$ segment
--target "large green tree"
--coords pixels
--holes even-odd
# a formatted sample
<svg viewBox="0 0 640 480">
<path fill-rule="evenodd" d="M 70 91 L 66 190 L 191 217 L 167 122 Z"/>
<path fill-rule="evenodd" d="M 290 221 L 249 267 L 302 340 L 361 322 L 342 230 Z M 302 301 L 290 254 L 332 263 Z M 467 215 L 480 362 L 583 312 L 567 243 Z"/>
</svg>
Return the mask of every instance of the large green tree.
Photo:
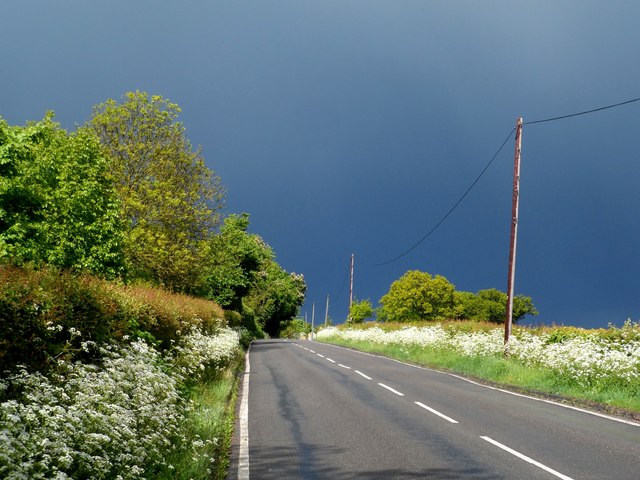
<svg viewBox="0 0 640 480">
<path fill-rule="evenodd" d="M 205 164 L 200 151 L 193 149 L 185 134 L 185 128 L 178 120 L 180 108 L 164 98 L 137 91 L 125 94 L 121 103 L 109 99 L 95 108 L 88 126 L 96 132 L 105 151 L 111 160 L 111 170 L 122 207 L 121 214 L 126 226 L 125 254 L 133 276 L 152 280 L 175 290 L 190 291 L 197 283 L 210 234 L 219 224 L 219 212 L 224 192 L 219 179 Z"/>
<path fill-rule="evenodd" d="M 392 283 L 388 293 L 381 298 L 381 318 L 393 321 L 405 322 L 410 321 L 443 319 L 450 316 L 454 305 L 454 293 L 455 287 L 444 277 L 439 275 L 433 276 L 426 272 L 412 270 L 407 272 L 399 279 Z"/>
<path fill-rule="evenodd" d="M 208 247 L 208 266 L 205 270 L 201 288 L 202 294 L 214 300 L 223 307 L 238 312 L 242 312 L 242 298 L 246 296 L 256 282 L 258 273 L 266 268 L 267 263 L 273 260 L 274 254 L 271 248 L 257 235 L 248 233 L 249 215 L 245 213 L 239 215 L 230 215 L 226 217 L 219 233 L 211 237 Z"/>
<path fill-rule="evenodd" d="M 490 289 L 481 290 L 476 294 L 465 292 L 456 292 L 456 309 L 459 318 L 483 321 L 488 321 L 496 323 L 504 323 L 506 315 L 507 294 L 498 290 L 494 288 Z M 528 315 L 537 315 L 538 312 L 533 304 L 532 299 L 523 295 L 515 295 L 513 305 L 513 321 L 516 322 Z"/>
<path fill-rule="evenodd" d="M 273 337 L 278 337 L 288 321 L 295 317 L 305 298 L 306 284 L 303 276 L 299 274 L 286 272 L 283 268 L 274 261 L 269 261 L 263 270 L 259 272 L 256 281 L 244 301 L 245 309 L 253 314 L 257 323 L 265 333 Z"/>
<path fill-rule="evenodd" d="M 49 112 L 42 121 L 29 123 L 26 127 L 12 127 L 0 118 L 0 258 L 18 265 L 29 264 L 36 266 L 47 264 L 69 269 L 82 270 L 112 277 L 121 275 L 123 267 L 122 243 L 123 234 L 119 216 L 120 205 L 109 177 L 109 163 L 94 133 L 83 128 L 69 134 L 53 121 L 53 113 Z"/>
</svg>

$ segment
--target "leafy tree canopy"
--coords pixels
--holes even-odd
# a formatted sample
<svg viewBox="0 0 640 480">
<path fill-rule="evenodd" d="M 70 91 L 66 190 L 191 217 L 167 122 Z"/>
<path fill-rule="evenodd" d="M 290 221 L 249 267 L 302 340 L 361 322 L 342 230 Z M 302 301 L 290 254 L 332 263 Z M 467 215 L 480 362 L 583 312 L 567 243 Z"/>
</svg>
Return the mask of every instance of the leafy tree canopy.
<svg viewBox="0 0 640 480">
<path fill-rule="evenodd" d="M 498 323 L 504 323 L 506 316 L 507 294 L 494 288 L 490 289 L 481 290 L 476 294 L 465 292 L 461 292 L 456 295 L 456 300 L 459 307 L 459 317 L 474 320 L 483 320 Z M 513 313 L 513 321 L 516 322 L 520 320 L 528 314 L 537 315 L 538 313 L 530 297 L 519 295 L 514 296 Z"/>
<path fill-rule="evenodd" d="M 301 318 L 296 318 L 284 323 L 284 327 L 280 335 L 281 338 L 285 338 L 296 339 L 303 335 L 305 336 L 311 333 L 311 324 L 307 322 Z"/>
<path fill-rule="evenodd" d="M 224 307 L 238 312 L 242 310 L 242 299 L 256 282 L 258 273 L 263 270 L 268 262 L 274 260 L 274 252 L 258 235 L 248 234 L 249 216 L 246 212 L 240 215 L 230 215 L 225 218 L 219 234 L 212 236 L 209 243 L 208 261 L 210 265 L 207 269 L 203 287 L 205 295 Z"/>
<path fill-rule="evenodd" d="M 29 123 L 26 127 L 11 127 L 0 119 L 0 257 L 19 265 L 27 263 L 38 266 L 47 264 L 69 269 L 82 270 L 112 277 L 120 275 L 123 269 L 122 252 L 123 234 L 119 216 L 120 204 L 108 176 L 109 164 L 96 137 L 92 132 L 82 129 L 69 134 L 53 121 L 53 113 L 49 112 L 42 121 Z"/>
<path fill-rule="evenodd" d="M 88 125 L 97 135 L 111 162 L 110 168 L 122 207 L 121 214 L 126 227 L 125 255 L 134 276 L 156 281 L 175 290 L 188 291 L 197 283 L 209 234 L 219 225 L 219 212 L 224 192 L 218 177 L 205 166 L 200 150 L 194 150 L 185 135 L 185 128 L 177 119 L 181 108 L 160 96 L 152 96 L 140 91 L 126 93 L 121 104 L 111 99 L 97 106 Z"/>
<path fill-rule="evenodd" d="M 382 318 L 393 321 L 411 321 L 441 319 L 451 316 L 452 309 L 454 305 L 454 286 L 445 277 L 438 275 L 434 277 L 428 273 L 415 270 L 410 270 L 392 284 L 388 293 L 381 298 L 380 303 L 382 307 Z"/>
<path fill-rule="evenodd" d="M 263 331 L 273 337 L 278 337 L 282 329 L 288 321 L 296 315 L 305 298 L 306 284 L 303 276 L 299 274 L 286 272 L 282 267 L 273 261 L 269 261 L 265 269 L 259 272 L 256 282 L 245 299 L 246 306 L 254 313 L 257 323 L 262 327 Z"/>
<path fill-rule="evenodd" d="M 477 293 L 455 291 L 455 287 L 444 277 L 437 275 L 433 277 L 427 273 L 413 270 L 408 272 L 398 280 L 393 283 L 389 291 L 380 301 L 382 307 L 378 315 L 378 319 L 404 322 L 411 321 L 439 319 L 464 319 L 504 323 L 506 316 L 507 294 L 494 288 L 481 290 Z M 513 321 L 517 321 L 529 314 L 534 315 L 539 314 L 530 297 L 518 295 L 514 296 Z"/>
<path fill-rule="evenodd" d="M 349 321 L 353 323 L 362 323 L 366 319 L 373 316 L 374 312 L 372 304 L 370 300 L 366 299 L 361 301 L 354 301 L 351 306 L 349 312 Z"/>
</svg>

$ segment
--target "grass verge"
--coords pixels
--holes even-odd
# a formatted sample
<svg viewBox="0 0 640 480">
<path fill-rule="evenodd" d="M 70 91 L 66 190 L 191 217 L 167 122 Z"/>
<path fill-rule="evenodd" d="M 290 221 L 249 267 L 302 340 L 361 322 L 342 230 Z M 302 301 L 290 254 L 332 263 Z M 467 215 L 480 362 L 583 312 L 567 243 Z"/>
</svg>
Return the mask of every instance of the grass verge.
<svg viewBox="0 0 640 480">
<path fill-rule="evenodd" d="M 226 369 L 220 371 L 214 378 L 208 379 L 194 386 L 190 391 L 191 409 L 185 421 L 187 426 L 187 438 L 192 448 L 182 449 L 168 456 L 167 461 L 173 468 L 164 468 L 155 478 L 159 479 L 192 480 L 222 480 L 226 479 L 230 458 L 230 450 L 235 421 L 235 408 L 240 377 L 237 372 L 243 368 L 243 355 L 240 351 Z"/>
<path fill-rule="evenodd" d="M 336 337 L 322 338 L 321 341 L 358 350 L 377 354 L 411 363 L 466 376 L 474 379 L 509 388 L 535 396 L 550 398 L 557 401 L 591 408 L 610 413 L 640 420 L 640 398 L 633 392 L 626 389 L 622 386 L 613 386 L 603 390 L 586 390 L 570 380 L 543 368 L 528 367 L 506 358 L 476 356 L 472 357 L 461 355 L 446 349 L 430 349 L 426 348 L 376 344 L 351 340 Z"/>
</svg>

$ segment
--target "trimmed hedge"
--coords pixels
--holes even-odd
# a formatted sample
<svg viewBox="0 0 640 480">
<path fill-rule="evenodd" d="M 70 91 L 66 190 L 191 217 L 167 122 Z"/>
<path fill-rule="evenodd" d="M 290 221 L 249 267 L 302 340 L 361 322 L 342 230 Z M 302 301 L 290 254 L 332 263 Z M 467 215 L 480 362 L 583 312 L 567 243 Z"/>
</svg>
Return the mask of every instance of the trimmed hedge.
<svg viewBox="0 0 640 480">
<path fill-rule="evenodd" d="M 0 374 L 13 370 L 20 364 L 38 369 L 45 368 L 54 358 L 80 359 L 93 355 L 82 347 L 83 342 L 110 343 L 119 341 L 126 336 L 147 338 L 166 348 L 183 333 L 187 333 L 192 327 L 198 327 L 204 332 L 213 332 L 225 324 L 223 310 L 213 302 L 142 285 L 128 286 L 117 284 L 86 275 L 79 276 L 68 272 L 50 268 L 39 270 L 24 269 L 0 265 Z"/>
</svg>

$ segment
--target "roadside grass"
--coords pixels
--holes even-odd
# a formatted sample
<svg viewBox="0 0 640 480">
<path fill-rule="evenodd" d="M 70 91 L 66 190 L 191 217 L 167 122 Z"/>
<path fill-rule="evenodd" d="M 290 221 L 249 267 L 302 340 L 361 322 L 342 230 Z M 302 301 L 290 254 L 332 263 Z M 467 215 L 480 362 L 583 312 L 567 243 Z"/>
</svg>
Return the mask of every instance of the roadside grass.
<svg viewBox="0 0 640 480">
<path fill-rule="evenodd" d="M 194 480 L 225 480 L 230 461 L 230 450 L 235 421 L 235 410 L 239 381 L 238 371 L 243 367 L 243 356 L 241 351 L 224 370 L 219 371 L 215 377 L 206 379 L 191 388 L 190 393 L 191 408 L 185 420 L 187 442 L 192 448 L 181 448 L 166 457 L 172 468 L 164 468 L 153 477 L 157 479 Z"/>
<path fill-rule="evenodd" d="M 634 388 L 627 388 L 622 385 L 611 385 L 604 389 L 582 387 L 570 378 L 560 375 L 545 368 L 533 366 L 526 366 L 508 358 L 487 356 L 465 356 L 448 349 L 373 343 L 346 339 L 335 336 L 321 338 L 320 341 L 380 355 L 411 363 L 465 376 L 500 386 L 508 387 L 537 396 L 550 396 L 557 400 L 579 405 L 588 406 L 612 413 L 627 414 L 640 420 L 640 399 Z"/>
</svg>

